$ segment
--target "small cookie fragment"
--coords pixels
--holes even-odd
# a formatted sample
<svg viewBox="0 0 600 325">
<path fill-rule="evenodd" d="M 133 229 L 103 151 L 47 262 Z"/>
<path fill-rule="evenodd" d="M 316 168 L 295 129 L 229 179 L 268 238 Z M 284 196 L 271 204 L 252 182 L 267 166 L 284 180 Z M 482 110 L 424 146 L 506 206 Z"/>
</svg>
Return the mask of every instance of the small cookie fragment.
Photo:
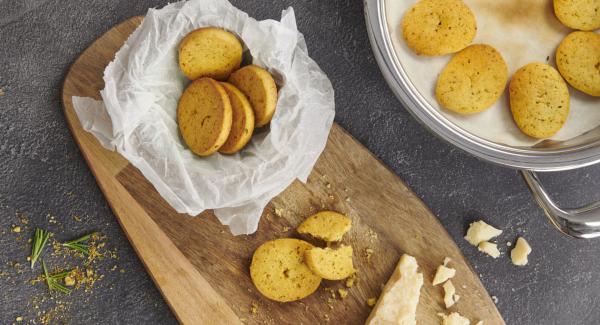
<svg viewBox="0 0 600 325">
<path fill-rule="evenodd" d="M 599 97 L 600 95 L 600 35 L 594 32 L 588 32 L 576 31 L 565 37 L 558 47 L 556 53 L 556 61 L 557 67 L 560 73 L 571 86 L 589 95 Z"/>
<path fill-rule="evenodd" d="M 254 128 L 254 113 L 248 100 L 242 92 L 234 86 L 226 82 L 221 82 L 230 100 L 232 111 L 232 124 L 230 132 L 226 142 L 220 147 L 219 152 L 227 154 L 232 154 L 239 151 L 250 141 Z"/>
<path fill-rule="evenodd" d="M 351 227 L 351 220 L 344 215 L 333 211 L 322 211 L 309 217 L 298 226 L 297 231 L 301 234 L 309 234 L 314 237 L 329 242 L 340 241 L 345 233 L 348 232 Z"/>
<path fill-rule="evenodd" d="M 513 118 L 519 128 L 526 134 L 535 138 L 547 138 L 557 133 L 562 127 L 566 121 L 569 113 L 569 91 L 567 85 L 558 72 L 552 67 L 543 63 L 530 63 L 519 69 L 513 76 L 509 84 L 510 106 Z"/>
<path fill-rule="evenodd" d="M 530 246 L 527 241 L 523 237 L 519 237 L 516 242 L 515 247 L 511 251 L 511 259 L 513 264 L 519 266 L 525 266 L 528 262 L 528 256 L 532 250 Z"/>
<path fill-rule="evenodd" d="M 480 112 L 488 108 L 495 103 L 503 92 L 508 79 L 508 68 L 500 53 L 493 47 L 483 44 L 475 44 L 467 47 L 454 55 L 442 71 L 438 78 L 435 93 L 438 101 L 442 107 L 461 114 L 471 114 Z"/>
<path fill-rule="evenodd" d="M 557 18 L 566 26 L 575 29 L 589 31 L 600 28 L 600 0 L 554 0 L 553 3 L 555 13 Z"/>
<path fill-rule="evenodd" d="M 450 308 L 452 306 L 459 300 L 460 296 L 456 295 L 456 290 L 451 280 L 447 280 L 443 285 L 444 293 L 444 303 L 446 308 Z"/>
<path fill-rule="evenodd" d="M 254 253 L 250 267 L 250 273 L 252 281 L 261 294 L 270 299 L 281 302 L 287 302 L 301 299 L 315 292 L 320 284 L 321 278 L 313 273 L 304 262 L 304 255 L 306 251 L 314 248 L 311 244 L 301 240 L 289 238 L 283 238 L 266 242 L 259 246 Z"/>
<path fill-rule="evenodd" d="M 224 80 L 235 70 L 239 68 L 242 60 L 242 45 L 235 35 L 223 29 L 212 27 L 198 29 L 191 32 L 181 41 L 178 51 L 179 65 L 181 70 L 188 79 L 193 80 L 203 77 L 210 77 L 220 80 Z"/>
<path fill-rule="evenodd" d="M 179 129 L 184 141 L 192 152 L 201 156 L 207 156 L 217 151 L 224 144 L 228 137 L 231 129 L 232 121 L 232 110 L 228 95 L 222 85 L 218 82 L 210 78 L 201 78 L 192 82 L 184 91 L 178 102 L 177 111 L 177 118 Z"/>
<path fill-rule="evenodd" d="M 479 251 L 485 253 L 494 258 L 498 258 L 500 256 L 500 252 L 497 247 L 497 244 L 485 241 L 479 243 L 478 248 Z"/>
<path fill-rule="evenodd" d="M 442 314 L 438 314 L 442 319 L 442 325 L 470 325 L 470 320 L 462 316 L 458 313 L 454 312 L 448 315 Z"/>
<path fill-rule="evenodd" d="M 353 251 L 351 246 L 342 246 L 338 249 L 326 248 L 320 248 L 316 247 L 306 250 L 304 254 L 305 262 L 313 273 L 322 278 L 330 280 L 341 280 L 347 278 L 355 272 L 352 259 L 352 255 Z"/>
<path fill-rule="evenodd" d="M 456 273 L 456 270 L 452 268 L 448 267 L 444 265 L 440 265 L 437 269 L 433 279 L 432 284 L 435 286 L 439 284 L 443 283 L 449 279 L 454 277 Z"/>
<path fill-rule="evenodd" d="M 502 234 L 502 230 L 495 228 L 481 220 L 471 223 L 464 238 L 473 246 L 478 246 L 482 242 L 487 241 Z"/>
<path fill-rule="evenodd" d="M 227 81 L 240 89 L 248 99 L 254 111 L 255 119 L 255 127 L 259 128 L 269 123 L 273 116 L 276 109 L 277 101 L 277 88 L 274 79 L 268 71 L 256 65 L 248 65 L 232 73 Z"/>
<path fill-rule="evenodd" d="M 415 51 L 416 54 L 429 56 L 442 55 L 457 52 L 461 50 L 470 44 L 475 36 L 477 30 L 475 17 L 473 13 L 463 1 L 459 0 L 420 0 L 405 13 L 401 25 L 403 36 L 408 46 Z"/>
</svg>

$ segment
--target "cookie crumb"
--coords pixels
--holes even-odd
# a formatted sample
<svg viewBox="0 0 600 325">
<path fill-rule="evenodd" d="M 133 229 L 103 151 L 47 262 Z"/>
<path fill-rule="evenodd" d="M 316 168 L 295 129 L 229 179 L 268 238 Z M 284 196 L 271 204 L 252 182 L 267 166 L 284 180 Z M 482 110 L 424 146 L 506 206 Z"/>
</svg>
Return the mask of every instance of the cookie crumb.
<svg viewBox="0 0 600 325">
<path fill-rule="evenodd" d="M 252 314 L 257 314 L 258 312 L 258 306 L 257 302 L 253 301 L 251 304 L 251 310 L 250 310 Z"/>
<path fill-rule="evenodd" d="M 374 250 L 370 248 L 366 248 L 368 249 L 365 249 L 365 256 L 367 260 L 367 263 L 370 264 L 371 262 L 371 258 L 374 252 Z"/>
<path fill-rule="evenodd" d="M 347 278 L 345 284 L 347 288 L 350 288 L 354 286 L 356 278 L 354 273 L 353 275 Z"/>
<path fill-rule="evenodd" d="M 19 226 L 15 226 L 12 228 L 12 232 L 16 233 L 20 233 L 21 231 L 21 227 Z"/>
<path fill-rule="evenodd" d="M 327 183 L 326 186 L 327 188 L 331 188 L 331 184 L 329 183 Z"/>
<path fill-rule="evenodd" d="M 370 307 L 376 306 L 375 305 L 377 301 L 377 299 L 373 297 L 374 298 L 371 298 L 367 299 L 367 305 Z"/>
<path fill-rule="evenodd" d="M 284 226 L 281 231 L 282 232 L 288 232 L 290 229 L 290 227 L 286 226 Z"/>
<path fill-rule="evenodd" d="M 345 299 L 348 295 L 348 291 L 346 289 L 340 288 L 338 289 L 338 293 L 341 299 Z"/>
<path fill-rule="evenodd" d="M 280 208 L 275 208 L 274 212 L 277 217 L 282 217 L 284 212 L 284 210 Z"/>
<path fill-rule="evenodd" d="M 23 321 L 23 317 L 21 316 L 19 316 L 14 319 L 18 322 L 19 322 Z"/>
<path fill-rule="evenodd" d="M 5 92 L 3 88 L 0 88 L 0 97 L 4 96 L 5 94 Z"/>
</svg>

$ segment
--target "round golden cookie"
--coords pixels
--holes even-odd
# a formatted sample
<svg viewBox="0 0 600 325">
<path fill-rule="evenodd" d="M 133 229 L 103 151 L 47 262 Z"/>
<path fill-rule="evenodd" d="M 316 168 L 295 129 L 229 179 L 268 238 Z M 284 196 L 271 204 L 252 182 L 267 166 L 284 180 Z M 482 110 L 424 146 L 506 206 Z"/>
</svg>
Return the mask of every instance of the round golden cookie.
<svg viewBox="0 0 600 325">
<path fill-rule="evenodd" d="M 277 101 L 277 88 L 274 80 L 270 73 L 261 67 L 254 65 L 248 65 L 232 73 L 228 80 L 232 84 L 242 91 L 249 100 L 254 111 L 255 119 L 255 127 L 262 127 L 270 122 L 276 109 Z"/>
<path fill-rule="evenodd" d="M 491 46 L 482 44 L 471 45 L 455 54 L 442 71 L 438 78 L 435 93 L 440 105 L 452 111 L 462 114 L 470 114 L 480 112 L 488 108 L 495 103 L 503 92 L 508 79 L 508 68 L 500 53 Z"/>
<path fill-rule="evenodd" d="M 353 265 L 352 254 L 353 256 L 353 250 L 351 246 L 342 246 L 338 249 L 326 248 L 321 248 L 315 247 L 306 251 L 305 254 L 305 259 L 306 263 L 312 272 L 321 277 L 328 280 L 341 280 L 350 276 L 356 272 Z"/>
<path fill-rule="evenodd" d="M 219 80 L 225 80 L 235 70 L 239 68 L 242 60 L 242 45 L 235 35 L 225 30 L 213 27 L 207 27 L 194 30 L 187 35 L 180 43 L 178 52 L 179 64 L 181 70 L 188 79 L 193 80 L 203 77 L 210 77 Z"/>
<path fill-rule="evenodd" d="M 565 37 L 558 47 L 556 53 L 556 62 L 558 70 L 570 85 L 579 90 L 592 96 L 600 97 L 600 35 L 593 32 L 588 32 L 576 31 Z"/>
<path fill-rule="evenodd" d="M 304 252 L 314 247 L 307 242 L 301 240 L 289 238 L 267 241 L 255 250 L 250 267 L 250 273 L 252 281 L 261 294 L 270 299 L 281 302 L 287 302 L 301 299 L 311 294 L 316 291 L 322 279 L 313 273 L 304 262 Z"/>
<path fill-rule="evenodd" d="M 510 106 L 513 117 L 518 127 L 526 134 L 535 138 L 544 138 L 549 137 L 555 134 L 562 128 L 569 114 L 569 91 L 567 85 L 558 72 L 549 65 L 541 63 L 530 63 L 519 69 L 513 76 L 509 84 Z"/>
<path fill-rule="evenodd" d="M 215 152 L 224 144 L 228 137 L 232 123 L 232 110 L 229 98 L 223 86 L 218 82 L 210 78 L 201 78 L 192 82 L 184 91 L 179 100 L 177 111 L 177 117 L 179 129 L 184 140 L 191 151 L 201 156 L 207 156 Z"/>
<path fill-rule="evenodd" d="M 557 17 L 563 24 L 571 28 L 581 30 L 594 30 L 600 28 L 600 0 L 554 0 L 554 10 Z"/>
<path fill-rule="evenodd" d="M 297 231 L 301 234 L 308 234 L 316 238 L 329 242 L 340 241 L 345 233 L 349 231 L 351 227 L 351 219 L 342 214 L 332 211 L 321 211 L 309 217 L 298 226 Z"/>
<path fill-rule="evenodd" d="M 228 139 L 220 148 L 219 152 L 227 154 L 232 154 L 239 151 L 250 141 L 254 128 L 254 113 L 250 104 L 250 103 L 244 94 L 234 86 L 226 82 L 221 82 L 230 100 L 232 111 L 232 124 Z"/>
<path fill-rule="evenodd" d="M 475 16 L 467 5 L 462 0 L 420 0 L 406 12 L 401 23 L 403 36 L 406 41 L 408 46 L 412 49 L 419 55 L 424 55 L 431 56 L 448 54 L 460 51 L 471 43 L 476 34 L 477 29 Z"/>
</svg>

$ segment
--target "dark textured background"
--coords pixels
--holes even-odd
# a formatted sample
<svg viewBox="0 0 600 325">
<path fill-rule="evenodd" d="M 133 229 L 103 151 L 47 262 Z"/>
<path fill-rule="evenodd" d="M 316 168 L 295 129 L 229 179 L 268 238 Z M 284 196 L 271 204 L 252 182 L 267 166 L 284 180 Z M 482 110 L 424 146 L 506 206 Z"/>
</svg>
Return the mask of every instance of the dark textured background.
<svg viewBox="0 0 600 325">
<path fill-rule="evenodd" d="M 517 172 L 480 161 L 437 139 L 418 124 L 394 97 L 383 79 L 372 54 L 365 27 L 362 4 L 359 0 L 320 0 L 252 1 L 234 0 L 234 4 L 258 19 L 279 18 L 282 8 L 294 6 L 299 29 L 305 35 L 310 53 L 330 78 L 336 92 L 336 120 L 404 179 L 440 219 L 481 276 L 490 294 L 498 297 L 498 306 L 508 324 L 599 324 L 600 320 L 599 240 L 579 241 L 562 236 L 550 226 L 534 202 Z M 6 92 L 0 99 L 0 270 L 9 274 L 0 275 L 0 324 L 11 324 L 17 315 L 29 319 L 36 313 L 26 306 L 31 297 L 44 293 L 44 286 L 23 283 L 36 275 L 27 270 L 17 275 L 9 263 L 16 261 L 24 264 L 28 254 L 26 244 L 9 230 L 18 222 L 15 213 L 20 212 L 29 217 L 31 225 L 21 237 L 28 238 L 33 227 L 40 226 L 56 232 L 61 240 L 94 230 L 102 231 L 109 236 L 109 247 L 118 249 L 120 257 L 116 263 L 125 273 L 106 271 L 106 278 L 98 284 L 92 294 L 77 292 L 70 297 L 74 302 L 68 317 L 68 324 L 156 324 L 176 322 L 129 245 L 95 182 L 67 128 L 59 98 L 64 76 L 71 62 L 95 39 L 115 24 L 131 16 L 144 14 L 148 7 L 165 5 L 167 1 L 47 0 L 0 0 L 0 86 Z M 530 264 L 522 268 L 513 267 L 505 254 L 496 261 L 479 253 L 461 238 L 468 222 L 481 216 L 506 231 L 499 240 L 503 251 L 507 251 L 505 243 L 523 234 L 533 247 Z M 561 204 L 573 206 L 599 199 L 600 165 L 569 172 L 546 174 L 543 179 Z M 58 224 L 48 224 L 47 213 L 57 216 Z M 83 222 L 73 221 L 72 215 L 82 215 Z"/>
</svg>

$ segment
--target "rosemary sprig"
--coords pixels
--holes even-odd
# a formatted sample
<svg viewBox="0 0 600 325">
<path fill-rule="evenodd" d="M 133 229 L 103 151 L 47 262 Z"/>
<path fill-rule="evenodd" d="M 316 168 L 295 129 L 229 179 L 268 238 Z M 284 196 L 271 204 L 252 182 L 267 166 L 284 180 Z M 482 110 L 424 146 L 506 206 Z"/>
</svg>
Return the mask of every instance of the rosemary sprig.
<svg viewBox="0 0 600 325">
<path fill-rule="evenodd" d="M 32 244 L 31 257 L 30 255 L 31 263 L 31 268 L 33 269 L 36 262 L 40 256 L 45 245 L 50 235 L 48 231 L 38 228 L 36 228 Z"/>
<path fill-rule="evenodd" d="M 81 252 L 85 255 L 89 255 L 89 246 L 87 242 L 90 238 L 92 234 L 88 234 L 79 238 L 62 244 L 62 246 L 70 248 Z"/>
<path fill-rule="evenodd" d="M 49 274 L 44 261 L 42 259 L 42 266 L 46 282 L 50 291 L 54 290 L 59 291 L 65 294 L 70 294 L 71 290 L 62 285 L 62 284 L 58 282 L 63 279 L 70 273 L 69 271 L 57 273 L 58 274 L 49 275 Z"/>
</svg>

